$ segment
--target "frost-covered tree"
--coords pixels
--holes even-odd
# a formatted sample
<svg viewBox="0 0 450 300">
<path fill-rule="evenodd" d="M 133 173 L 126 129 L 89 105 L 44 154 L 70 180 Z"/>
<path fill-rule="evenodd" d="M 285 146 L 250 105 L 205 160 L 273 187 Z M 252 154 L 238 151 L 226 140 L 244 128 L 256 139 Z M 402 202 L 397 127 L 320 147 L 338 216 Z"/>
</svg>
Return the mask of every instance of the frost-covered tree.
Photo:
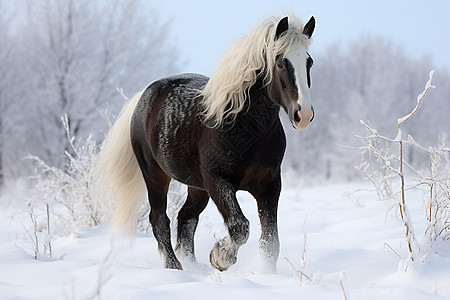
<svg viewBox="0 0 450 300">
<path fill-rule="evenodd" d="M 0 0 L 0 190 L 3 185 L 4 181 L 4 141 L 7 134 L 8 124 L 4 121 L 9 111 L 11 95 L 12 95 L 10 87 L 14 82 L 17 79 L 14 72 L 9 71 L 14 68 L 15 63 L 17 59 L 14 55 L 15 41 L 11 33 L 10 26 L 8 26 L 13 18 L 14 14 L 12 10 L 7 8 L 4 1 Z"/>
<path fill-rule="evenodd" d="M 156 9 L 144 1 L 123 0 L 99 1 L 77 0 L 51 0 L 33 1 L 26 1 L 23 21 L 15 30 L 16 37 L 20 40 L 20 46 L 13 52 L 21 58 L 21 65 L 11 71 L 21 75 L 21 79 L 10 88 L 17 90 L 12 103 L 14 112 L 10 116 L 18 126 L 7 139 L 9 144 L 9 161 L 13 161 L 16 167 L 21 158 L 30 153 L 39 157 L 52 165 L 62 165 L 64 150 L 70 153 L 72 149 L 66 139 L 61 117 L 66 113 L 72 136 L 85 139 L 90 132 L 96 132 L 105 125 L 96 110 L 108 104 L 115 111 L 124 104 L 116 88 L 123 88 L 126 94 L 130 95 L 138 91 L 157 78 L 177 71 L 179 63 L 175 49 L 170 42 L 169 23 L 162 20 Z"/>
<path fill-rule="evenodd" d="M 6 71 L 4 63 L 7 59 L 7 49 L 4 45 L 8 43 L 8 36 L 6 31 L 5 33 L 6 26 L 4 26 L 6 15 L 5 15 L 2 2 L 0 2 L 0 44 L 3 45 L 0 49 L 0 188 L 3 184 L 3 127 L 4 105 L 3 103 L 4 97 L 3 95 L 6 82 L 7 81 L 6 76 Z"/>
</svg>

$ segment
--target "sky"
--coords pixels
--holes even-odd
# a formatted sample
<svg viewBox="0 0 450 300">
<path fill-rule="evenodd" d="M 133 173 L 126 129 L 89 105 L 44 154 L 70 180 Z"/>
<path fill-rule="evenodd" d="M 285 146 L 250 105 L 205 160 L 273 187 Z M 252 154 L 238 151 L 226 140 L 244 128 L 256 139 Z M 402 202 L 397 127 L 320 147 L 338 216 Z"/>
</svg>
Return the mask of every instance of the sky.
<svg viewBox="0 0 450 300">
<path fill-rule="evenodd" d="M 380 35 L 391 41 L 393 45 L 401 47 L 406 54 L 421 60 L 426 55 L 430 56 L 436 69 L 450 69 L 450 1 L 442 0 L 408 0 L 379 0 L 375 1 L 353 0 L 328 1 L 322 0 L 299 1 L 291 0 L 253 0 L 249 1 L 239 0 L 214 1 L 198 0 L 184 1 L 176 0 L 156 0 L 152 3 L 166 19 L 172 22 L 172 36 L 184 62 L 181 72 L 191 72 L 211 75 L 219 61 L 235 38 L 247 35 L 253 25 L 262 19 L 274 15 L 280 17 L 292 12 L 305 22 L 313 15 L 316 19 L 316 29 L 313 35 L 314 40 L 310 48 L 310 54 L 321 53 L 332 43 L 341 43 L 345 47 L 363 35 Z"/>
</svg>

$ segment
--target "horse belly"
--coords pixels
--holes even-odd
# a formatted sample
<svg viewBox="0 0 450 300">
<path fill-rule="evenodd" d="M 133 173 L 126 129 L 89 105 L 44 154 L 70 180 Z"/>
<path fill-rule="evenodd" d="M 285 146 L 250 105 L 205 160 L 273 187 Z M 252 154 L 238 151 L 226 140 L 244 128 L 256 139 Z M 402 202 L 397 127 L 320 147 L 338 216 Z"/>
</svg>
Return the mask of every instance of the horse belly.
<svg viewBox="0 0 450 300">
<path fill-rule="evenodd" d="M 198 189 L 203 189 L 203 184 L 198 160 L 197 156 L 190 151 L 187 150 L 173 144 L 171 148 L 168 148 L 164 150 L 162 148 L 162 153 L 157 160 L 164 172 L 172 178 L 186 185 L 194 187 Z"/>
</svg>

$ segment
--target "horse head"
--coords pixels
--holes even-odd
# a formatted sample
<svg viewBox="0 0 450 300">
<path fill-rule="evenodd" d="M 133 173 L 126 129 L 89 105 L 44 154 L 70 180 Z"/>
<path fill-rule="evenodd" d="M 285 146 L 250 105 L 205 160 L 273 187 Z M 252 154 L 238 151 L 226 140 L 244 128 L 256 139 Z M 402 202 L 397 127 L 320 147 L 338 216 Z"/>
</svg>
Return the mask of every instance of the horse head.
<svg viewBox="0 0 450 300">
<path fill-rule="evenodd" d="M 281 105 L 287 113 L 293 127 L 297 129 L 302 129 L 307 128 L 314 117 L 314 111 L 311 103 L 309 90 L 311 85 L 310 70 L 313 64 L 313 60 L 307 51 L 307 45 L 301 42 L 302 39 L 294 39 L 288 47 L 286 52 L 277 56 L 273 68 L 273 76 L 272 80 L 268 86 L 268 93 L 270 97 Z M 275 40 L 281 39 L 290 31 L 289 27 L 288 16 L 279 21 L 276 29 Z M 310 39 L 315 27 L 315 20 L 312 16 L 304 27 L 302 32 L 303 38 Z"/>
</svg>

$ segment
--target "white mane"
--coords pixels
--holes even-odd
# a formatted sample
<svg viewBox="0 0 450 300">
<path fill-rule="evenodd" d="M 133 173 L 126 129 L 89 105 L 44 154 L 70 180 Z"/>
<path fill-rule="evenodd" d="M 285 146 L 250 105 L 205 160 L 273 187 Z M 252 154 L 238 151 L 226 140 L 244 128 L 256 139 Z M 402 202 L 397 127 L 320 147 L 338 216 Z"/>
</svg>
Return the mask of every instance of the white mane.
<svg viewBox="0 0 450 300">
<path fill-rule="evenodd" d="M 228 53 L 223 57 L 216 70 L 205 87 L 201 92 L 203 97 L 203 113 L 206 123 L 216 127 L 220 126 L 227 117 L 234 121 L 238 113 L 242 110 L 247 99 L 250 87 L 254 85 L 258 77 L 264 74 L 264 80 L 265 84 L 269 84 L 272 80 L 273 76 L 273 67 L 278 55 L 284 56 L 295 43 L 302 43 L 307 49 L 311 41 L 308 37 L 302 34 L 303 28 L 303 23 L 296 17 L 291 15 L 289 18 L 289 28 L 287 32 L 275 41 L 276 29 L 277 25 L 281 18 L 275 17 L 266 19 L 257 24 L 251 33 L 235 42 L 231 47 Z"/>
</svg>

